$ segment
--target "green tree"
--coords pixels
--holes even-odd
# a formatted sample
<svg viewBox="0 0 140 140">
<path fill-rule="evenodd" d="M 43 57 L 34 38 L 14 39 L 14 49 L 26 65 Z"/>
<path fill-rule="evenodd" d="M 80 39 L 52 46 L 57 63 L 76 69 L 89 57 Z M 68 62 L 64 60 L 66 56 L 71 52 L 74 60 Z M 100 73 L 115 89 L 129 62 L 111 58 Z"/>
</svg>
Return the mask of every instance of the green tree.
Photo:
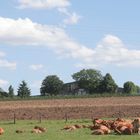
<svg viewBox="0 0 140 140">
<path fill-rule="evenodd" d="M 136 87 L 134 83 L 130 81 L 126 82 L 125 81 L 123 88 L 124 86 L 124 93 L 133 94 L 131 93 L 136 93 Z"/>
<path fill-rule="evenodd" d="M 29 97 L 31 95 L 31 91 L 28 87 L 26 82 L 24 81 L 23 80 L 19 86 L 18 91 L 18 95 L 16 95 L 22 98 Z"/>
<path fill-rule="evenodd" d="M 8 89 L 9 93 L 8 91 L 9 97 L 13 97 L 14 95 L 14 90 L 12 86 L 11 84 Z"/>
<path fill-rule="evenodd" d="M 137 84 L 136 87 L 136 93 L 140 93 L 140 88 Z"/>
<path fill-rule="evenodd" d="M 101 83 L 100 88 L 102 93 L 103 92 L 106 93 L 104 92 L 109 93 L 115 93 L 117 89 L 118 86 L 117 85 L 112 77 L 108 72 L 104 77 L 102 82 Z"/>
<path fill-rule="evenodd" d="M 102 77 L 101 72 L 97 70 L 93 69 L 84 69 L 78 72 L 73 74 L 72 77 L 73 79 L 79 83 L 79 87 L 87 90 L 88 91 L 90 92 L 88 93 L 94 93 L 99 91 L 99 87 L 101 80 L 102 82 L 103 76 Z"/>
<path fill-rule="evenodd" d="M 41 89 L 40 87 L 40 92 L 42 96 L 49 95 L 55 95 L 59 94 L 62 89 L 63 85 L 63 81 L 60 80 L 59 77 L 58 77 L 55 75 L 50 75 L 46 77 L 42 82 Z"/>
</svg>

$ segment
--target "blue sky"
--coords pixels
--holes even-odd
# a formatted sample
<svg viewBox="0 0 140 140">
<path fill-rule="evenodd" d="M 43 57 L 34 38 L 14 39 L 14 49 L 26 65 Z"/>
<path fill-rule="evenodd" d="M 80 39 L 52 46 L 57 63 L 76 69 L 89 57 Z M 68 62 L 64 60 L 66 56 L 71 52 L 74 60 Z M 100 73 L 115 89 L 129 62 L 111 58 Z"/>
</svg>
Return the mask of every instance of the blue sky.
<svg viewBox="0 0 140 140">
<path fill-rule="evenodd" d="M 100 70 L 104 76 L 108 71 L 112 75 L 118 85 L 123 87 L 123 83 L 127 81 L 132 81 L 138 85 L 140 85 L 140 81 L 139 77 L 140 73 L 139 69 L 140 67 L 140 43 L 139 39 L 140 33 L 140 21 L 139 17 L 140 9 L 139 10 L 140 0 L 119 0 L 115 1 L 111 0 L 38 0 L 4 0 L 0 2 L 0 86 L 6 91 L 9 85 L 13 85 L 16 93 L 19 84 L 22 80 L 26 80 L 32 91 L 32 95 L 38 95 L 41 82 L 47 75 L 54 74 L 58 75 L 64 82 L 71 82 L 72 80 L 71 75 L 76 72 L 84 68 L 94 68 Z"/>
</svg>

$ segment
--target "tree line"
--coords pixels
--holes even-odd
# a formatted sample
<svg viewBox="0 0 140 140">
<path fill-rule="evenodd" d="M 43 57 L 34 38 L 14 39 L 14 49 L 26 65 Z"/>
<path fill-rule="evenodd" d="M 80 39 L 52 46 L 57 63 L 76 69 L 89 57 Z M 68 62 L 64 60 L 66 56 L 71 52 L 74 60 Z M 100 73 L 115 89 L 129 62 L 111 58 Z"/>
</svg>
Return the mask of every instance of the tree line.
<svg viewBox="0 0 140 140">
<path fill-rule="evenodd" d="M 30 97 L 31 93 L 31 91 L 28 86 L 26 82 L 23 80 L 19 85 L 17 92 L 17 95 L 15 95 L 14 89 L 12 85 L 9 86 L 8 91 L 9 92 L 6 92 L 1 89 L 0 92 L 0 97 L 5 97 L 14 98 L 16 96 L 21 98 L 25 98 Z"/>
<path fill-rule="evenodd" d="M 119 88 L 115 81 L 112 77 L 111 74 L 107 73 L 104 77 L 99 70 L 91 69 L 83 69 L 73 74 L 72 75 L 72 79 L 73 77 L 74 81 L 78 83 L 79 88 L 86 90 L 88 94 L 95 94 L 101 93 L 99 94 L 109 93 L 111 94 L 120 92 L 119 89 Z M 62 93 L 64 85 L 65 85 L 61 79 L 56 75 L 50 75 L 46 77 L 45 78 L 42 82 L 41 89 L 40 87 L 40 92 L 42 96 L 49 95 L 58 95 Z M 121 93 L 126 94 L 133 94 L 140 93 L 140 87 L 136 85 L 131 81 L 126 81 L 128 82 L 125 82 L 121 91 Z"/>
<path fill-rule="evenodd" d="M 103 94 L 107 93 L 112 94 L 121 92 L 123 94 L 135 94 L 140 93 L 140 88 L 139 86 L 134 84 L 132 81 L 128 81 L 124 83 L 123 88 L 122 87 L 120 92 L 119 89 L 120 89 L 118 86 L 115 81 L 112 77 L 110 73 L 107 73 L 104 77 L 99 70 L 91 69 L 83 69 L 73 74 L 72 75 L 73 80 L 78 84 L 79 89 L 83 89 L 85 90 L 87 94 Z M 61 95 L 65 85 L 63 81 L 56 75 L 47 75 L 42 82 L 40 90 L 40 94 L 41 96 L 45 96 L 50 95 L 50 96 Z M 19 84 L 19 86 L 17 91 L 17 95 L 15 95 L 14 90 L 14 89 L 11 84 L 8 89 L 8 92 L 1 92 L 1 89 L 0 92 L 0 96 L 3 97 L 9 97 L 11 98 L 16 96 L 22 98 L 26 98 L 31 96 L 31 90 L 28 86 L 27 82 L 23 81 Z"/>
</svg>

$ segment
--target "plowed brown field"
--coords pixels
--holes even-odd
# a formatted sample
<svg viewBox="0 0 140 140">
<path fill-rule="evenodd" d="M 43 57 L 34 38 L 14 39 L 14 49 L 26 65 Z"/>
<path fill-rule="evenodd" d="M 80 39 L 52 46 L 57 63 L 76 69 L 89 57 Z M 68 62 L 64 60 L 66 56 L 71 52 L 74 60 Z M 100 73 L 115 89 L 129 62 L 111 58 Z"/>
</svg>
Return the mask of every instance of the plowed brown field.
<svg viewBox="0 0 140 140">
<path fill-rule="evenodd" d="M 13 119 L 13 115 L 15 112 L 17 120 L 18 119 L 38 119 L 41 113 L 42 120 L 43 119 L 65 119 L 66 115 L 69 119 L 76 119 L 76 118 L 80 119 L 84 118 L 101 117 L 136 117 L 140 116 L 140 97 L 107 97 L 103 98 L 96 98 L 76 99 L 64 99 L 44 100 L 39 100 L 19 101 L 1 101 L 0 104 L 0 119 L 7 120 Z"/>
</svg>

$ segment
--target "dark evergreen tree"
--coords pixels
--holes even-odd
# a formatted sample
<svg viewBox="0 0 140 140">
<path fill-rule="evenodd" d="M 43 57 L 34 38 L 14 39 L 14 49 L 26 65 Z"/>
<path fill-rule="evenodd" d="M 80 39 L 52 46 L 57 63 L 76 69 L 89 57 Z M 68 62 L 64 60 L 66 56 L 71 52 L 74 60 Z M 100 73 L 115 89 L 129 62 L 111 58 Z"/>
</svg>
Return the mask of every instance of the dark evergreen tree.
<svg viewBox="0 0 140 140">
<path fill-rule="evenodd" d="M 29 97 L 31 95 L 31 91 L 28 87 L 26 82 L 24 81 L 23 80 L 19 86 L 18 91 L 18 95 L 16 95 L 22 98 Z"/>
<path fill-rule="evenodd" d="M 14 90 L 11 84 L 8 89 L 9 93 L 8 91 L 9 97 L 14 97 Z"/>
</svg>

